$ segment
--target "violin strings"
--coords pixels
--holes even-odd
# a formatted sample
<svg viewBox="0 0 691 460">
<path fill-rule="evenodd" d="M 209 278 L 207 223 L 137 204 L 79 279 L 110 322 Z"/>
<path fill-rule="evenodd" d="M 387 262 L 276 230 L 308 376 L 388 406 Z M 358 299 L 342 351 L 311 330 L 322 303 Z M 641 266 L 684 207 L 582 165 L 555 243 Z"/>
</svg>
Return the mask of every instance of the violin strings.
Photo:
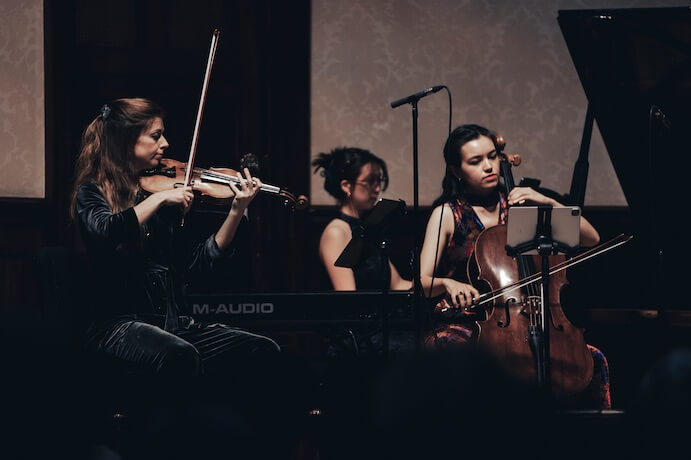
<svg viewBox="0 0 691 460">
<path fill-rule="evenodd" d="M 210 178 L 214 178 L 225 183 L 231 183 L 240 184 L 242 180 L 246 182 L 246 180 L 227 174 L 222 173 L 204 169 L 200 168 L 194 168 L 195 172 L 198 172 L 203 175 Z M 278 191 L 275 191 L 273 187 L 269 186 L 263 183 L 260 189 L 263 191 L 278 193 Z"/>
</svg>

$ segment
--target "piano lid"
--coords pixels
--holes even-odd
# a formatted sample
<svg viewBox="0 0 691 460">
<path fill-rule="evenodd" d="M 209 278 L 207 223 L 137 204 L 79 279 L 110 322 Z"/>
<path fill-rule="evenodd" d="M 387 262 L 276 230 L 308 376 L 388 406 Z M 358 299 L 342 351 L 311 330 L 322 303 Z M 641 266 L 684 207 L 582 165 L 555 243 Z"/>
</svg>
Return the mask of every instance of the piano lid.
<svg viewBox="0 0 691 460">
<path fill-rule="evenodd" d="M 691 241 L 685 231 L 680 231 L 688 194 L 687 178 L 684 174 L 688 148 L 681 139 L 691 123 L 691 8 L 675 8 L 616 9 L 602 10 L 559 10 L 558 21 L 589 103 L 592 108 L 605 145 L 629 205 L 635 228 L 634 237 L 641 264 L 632 270 L 641 272 L 643 281 L 648 280 L 651 290 L 649 301 L 658 304 L 671 302 L 658 300 L 662 283 L 686 258 Z"/>
<path fill-rule="evenodd" d="M 593 108 L 602 136 L 628 202 L 634 213 L 646 204 L 642 192 L 649 179 L 649 129 L 650 107 L 655 105 L 660 107 L 673 128 L 689 126 L 691 95 L 691 9 L 687 8 L 558 11 L 558 21 L 588 100 Z"/>
</svg>

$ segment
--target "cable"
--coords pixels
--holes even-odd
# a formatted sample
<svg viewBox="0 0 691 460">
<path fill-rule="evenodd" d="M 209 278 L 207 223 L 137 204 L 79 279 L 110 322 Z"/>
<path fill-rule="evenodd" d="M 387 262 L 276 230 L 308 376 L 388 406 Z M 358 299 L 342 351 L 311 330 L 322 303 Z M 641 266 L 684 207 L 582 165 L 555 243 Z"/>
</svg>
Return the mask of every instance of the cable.
<svg viewBox="0 0 691 460">
<path fill-rule="evenodd" d="M 430 287 L 429 293 L 426 300 L 429 302 L 431 299 L 434 285 L 434 281 L 436 276 L 437 265 L 439 252 L 438 250 L 442 225 L 444 208 L 445 203 L 441 203 L 440 219 L 439 222 L 438 231 L 435 249 L 435 256 L 433 268 L 433 274 L 431 282 Z"/>
<path fill-rule="evenodd" d="M 444 86 L 448 95 L 449 107 L 449 118 L 448 133 L 450 136 L 451 131 L 452 121 L 452 98 L 451 93 L 448 87 Z"/>
<path fill-rule="evenodd" d="M 428 317 L 431 321 L 431 314 L 429 313 L 435 278 L 436 278 L 437 264 L 439 260 L 439 251 L 438 251 L 441 233 L 445 203 L 443 201 L 441 204 L 440 216 L 435 248 L 435 255 L 432 278 L 428 295 L 424 297 L 427 303 L 427 307 Z M 450 136 L 452 128 L 452 96 L 449 88 L 444 85 L 444 88 L 447 92 L 449 104 L 449 115 L 448 132 L 447 137 Z M 437 334 L 433 331 L 435 343 L 437 342 Z"/>
<path fill-rule="evenodd" d="M 438 230 L 435 252 L 435 257 L 433 273 L 429 293 L 426 300 L 429 302 L 431 300 L 434 283 L 436 273 L 438 258 L 438 246 L 440 241 L 440 237 L 443 217 L 444 207 L 445 203 L 441 202 L 441 212 Z M 452 98 L 451 93 L 448 87 L 444 86 L 448 95 L 449 105 L 449 116 L 448 133 L 447 137 L 451 135 L 452 119 Z"/>
</svg>

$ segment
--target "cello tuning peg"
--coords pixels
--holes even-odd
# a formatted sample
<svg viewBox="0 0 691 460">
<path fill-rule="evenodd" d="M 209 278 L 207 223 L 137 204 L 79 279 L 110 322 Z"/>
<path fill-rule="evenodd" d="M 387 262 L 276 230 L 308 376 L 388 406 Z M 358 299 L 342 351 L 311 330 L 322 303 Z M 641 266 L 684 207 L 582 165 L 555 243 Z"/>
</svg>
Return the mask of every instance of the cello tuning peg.
<svg viewBox="0 0 691 460">
<path fill-rule="evenodd" d="M 507 154 L 506 157 L 507 157 L 507 161 L 513 166 L 519 166 L 521 163 L 521 156 L 518 154 Z"/>
<path fill-rule="evenodd" d="M 500 150 L 502 150 L 505 148 L 506 144 L 505 140 L 504 140 L 503 136 L 499 135 L 498 134 L 495 138 L 497 148 Z"/>
</svg>

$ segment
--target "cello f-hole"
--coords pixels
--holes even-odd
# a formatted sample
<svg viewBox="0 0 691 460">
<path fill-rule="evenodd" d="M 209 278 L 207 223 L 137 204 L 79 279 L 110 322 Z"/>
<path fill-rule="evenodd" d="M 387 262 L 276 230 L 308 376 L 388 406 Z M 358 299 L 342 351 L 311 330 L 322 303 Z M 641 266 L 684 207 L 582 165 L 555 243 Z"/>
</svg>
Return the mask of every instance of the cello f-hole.
<svg viewBox="0 0 691 460">
<path fill-rule="evenodd" d="M 514 298 L 510 298 L 505 302 L 504 307 L 505 315 L 505 319 L 504 321 L 498 320 L 497 323 L 498 327 L 505 328 L 509 326 L 510 324 L 510 308 L 509 304 L 512 303 L 516 303 L 516 299 Z"/>
</svg>

